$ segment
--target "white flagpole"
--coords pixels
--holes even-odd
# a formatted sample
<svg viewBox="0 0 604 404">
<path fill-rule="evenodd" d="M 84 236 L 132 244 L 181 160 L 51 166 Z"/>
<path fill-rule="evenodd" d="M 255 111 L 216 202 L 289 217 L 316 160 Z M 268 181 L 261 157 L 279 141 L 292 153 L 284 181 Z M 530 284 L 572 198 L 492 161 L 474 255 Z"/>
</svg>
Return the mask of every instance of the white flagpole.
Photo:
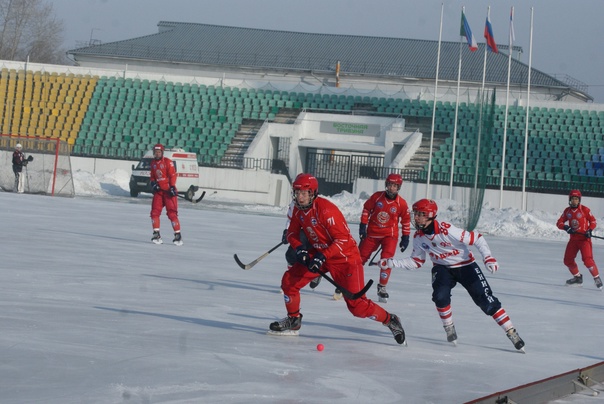
<svg viewBox="0 0 604 404">
<path fill-rule="evenodd" d="M 512 5 L 511 9 L 510 20 L 510 24 L 508 58 L 508 62 L 506 98 L 504 125 L 503 141 L 501 166 L 500 189 L 500 199 L 499 208 L 502 209 L 503 207 L 503 193 L 504 177 L 505 165 L 506 149 L 507 135 L 508 121 L 509 99 L 510 85 L 511 63 L 512 57 L 514 36 L 513 23 L 514 8 Z"/>
<path fill-rule="evenodd" d="M 528 75 L 527 96 L 527 100 L 525 124 L 525 133 L 524 156 L 523 181 L 522 182 L 522 209 L 525 210 L 527 209 L 526 193 L 526 172 L 528 148 L 528 131 L 530 111 L 530 100 L 531 78 L 532 53 L 533 37 L 533 19 L 534 9 L 535 8 L 531 7 L 530 35 L 529 50 Z"/>
<path fill-rule="evenodd" d="M 456 102 L 454 120 L 454 127 L 452 147 L 450 175 L 449 194 L 449 199 L 452 199 L 453 182 L 455 162 L 456 140 L 457 136 L 458 122 L 458 114 L 460 94 L 460 84 L 462 61 L 463 37 L 460 37 L 459 57 L 458 68 Z M 462 7 L 462 14 L 465 14 L 465 7 Z"/>
<path fill-rule="evenodd" d="M 484 98 L 484 94 L 486 75 L 487 56 L 488 46 L 485 40 L 485 46 L 483 68 L 482 84 L 481 86 L 480 99 L 479 122 L 477 143 L 476 156 L 476 160 L 475 177 L 474 188 L 476 189 L 478 186 L 479 161 L 480 155 L 480 141 L 482 132 L 483 110 Z M 488 6 L 488 18 L 490 21 L 490 6 Z"/>
<path fill-rule="evenodd" d="M 442 30 L 443 22 L 444 3 L 441 3 L 441 10 L 440 23 L 439 36 L 438 47 L 437 60 L 436 73 L 434 93 L 434 101 L 432 117 L 430 144 L 428 166 L 427 180 L 426 187 L 426 198 L 430 199 L 430 179 L 431 173 L 432 159 L 434 136 L 434 128 L 435 122 L 436 108 L 438 85 L 439 70 L 441 47 Z"/>
</svg>

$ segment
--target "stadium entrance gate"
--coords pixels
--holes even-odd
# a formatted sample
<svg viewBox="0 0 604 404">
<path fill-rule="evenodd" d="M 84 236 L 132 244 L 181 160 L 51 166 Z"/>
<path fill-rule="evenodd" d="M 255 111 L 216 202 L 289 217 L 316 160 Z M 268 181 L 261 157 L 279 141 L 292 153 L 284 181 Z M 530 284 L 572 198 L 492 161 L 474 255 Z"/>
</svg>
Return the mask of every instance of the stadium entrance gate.
<svg viewBox="0 0 604 404">
<path fill-rule="evenodd" d="M 318 152 L 308 150 L 306 158 L 306 172 L 314 175 L 317 179 L 319 183 L 319 190 L 320 194 L 331 196 L 339 193 L 345 191 L 352 193 L 354 181 L 360 177 L 374 179 L 381 179 L 380 171 L 384 164 L 384 156 L 379 156 L 344 154 L 337 154 L 334 152 Z"/>
</svg>

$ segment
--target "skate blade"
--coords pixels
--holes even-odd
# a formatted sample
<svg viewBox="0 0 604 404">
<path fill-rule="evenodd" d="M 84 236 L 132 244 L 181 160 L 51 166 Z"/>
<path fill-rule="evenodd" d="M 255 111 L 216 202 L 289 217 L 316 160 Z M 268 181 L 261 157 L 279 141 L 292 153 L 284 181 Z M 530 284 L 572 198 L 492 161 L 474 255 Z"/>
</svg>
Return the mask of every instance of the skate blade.
<svg viewBox="0 0 604 404">
<path fill-rule="evenodd" d="M 386 303 L 388 302 L 388 298 L 379 297 L 378 300 L 381 303 Z"/>
<path fill-rule="evenodd" d="M 520 353 L 526 354 L 526 352 L 523 346 L 522 348 L 518 349 L 518 352 L 522 352 Z"/>
<path fill-rule="evenodd" d="M 299 336 L 299 330 L 292 330 L 280 331 L 268 330 L 267 333 L 268 335 L 279 336 Z"/>
<path fill-rule="evenodd" d="M 159 239 L 160 240 L 152 240 L 153 243 L 159 245 L 159 244 L 163 244 L 163 240 Z"/>
<path fill-rule="evenodd" d="M 455 341 L 450 341 L 451 344 L 455 347 L 457 347 L 457 340 L 453 340 Z"/>
<path fill-rule="evenodd" d="M 184 244 L 183 241 L 177 241 L 173 242 L 176 246 L 182 246 Z"/>
</svg>

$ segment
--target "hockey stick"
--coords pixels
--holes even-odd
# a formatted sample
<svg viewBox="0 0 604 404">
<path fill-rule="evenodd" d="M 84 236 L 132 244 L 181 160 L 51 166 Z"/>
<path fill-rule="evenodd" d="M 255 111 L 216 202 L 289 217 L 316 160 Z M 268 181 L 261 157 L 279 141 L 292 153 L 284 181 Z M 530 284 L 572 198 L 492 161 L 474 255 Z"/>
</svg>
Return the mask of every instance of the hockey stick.
<svg viewBox="0 0 604 404">
<path fill-rule="evenodd" d="M 284 243 L 281 242 L 257 258 L 248 264 L 243 264 L 236 254 L 234 254 L 234 258 L 239 267 L 245 270 L 249 270 L 259 262 L 265 258 L 271 253 L 281 246 Z"/>
<path fill-rule="evenodd" d="M 200 197 L 196 199 L 188 199 L 186 196 L 178 194 L 176 195 L 179 197 L 189 201 L 193 203 L 197 203 L 201 201 L 205 196 L 206 195 L 206 191 L 203 191 Z"/>
<path fill-rule="evenodd" d="M 332 278 L 325 274 L 321 272 L 318 274 L 329 282 L 344 295 L 347 299 L 351 300 L 355 300 L 363 296 L 371 286 L 373 284 L 373 280 L 371 278 L 362 290 L 356 293 L 353 293 L 344 288 L 336 283 Z"/>
<path fill-rule="evenodd" d="M 592 238 L 600 239 L 604 239 L 604 237 L 597 236 L 592 234 L 591 237 Z M 584 233 L 578 233 L 578 232 L 575 234 L 579 234 L 587 237 L 588 236 Z"/>
<path fill-rule="evenodd" d="M 378 253 L 381 252 L 382 247 L 380 244 L 380 246 L 376 251 L 370 261 L 368 265 L 369 266 L 374 266 L 379 264 L 376 262 L 374 262 L 374 260 Z"/>
</svg>

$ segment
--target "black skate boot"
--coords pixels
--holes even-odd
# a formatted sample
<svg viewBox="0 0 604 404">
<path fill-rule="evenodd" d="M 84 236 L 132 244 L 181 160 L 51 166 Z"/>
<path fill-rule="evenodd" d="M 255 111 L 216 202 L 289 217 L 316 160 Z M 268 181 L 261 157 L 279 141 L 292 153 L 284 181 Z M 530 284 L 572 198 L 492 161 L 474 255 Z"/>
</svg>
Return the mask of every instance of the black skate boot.
<svg viewBox="0 0 604 404">
<path fill-rule="evenodd" d="M 514 345 L 515 348 L 525 353 L 524 348 L 525 344 L 521 337 L 520 337 L 515 329 L 516 328 L 511 328 L 505 332 L 507 336 Z"/>
<path fill-rule="evenodd" d="M 178 232 L 174 234 L 174 236 L 173 243 L 178 246 L 182 246 L 183 244 L 182 237 L 180 232 Z"/>
<path fill-rule="evenodd" d="M 379 301 L 379 302 L 383 303 L 387 303 L 389 296 L 389 295 L 386 290 L 386 286 L 384 286 L 380 284 L 378 284 L 377 287 L 377 293 Z"/>
<path fill-rule="evenodd" d="M 156 244 L 162 244 L 163 242 L 162 237 L 161 239 L 160 232 L 158 231 L 154 231 L 153 233 L 152 242 Z"/>
<path fill-rule="evenodd" d="M 404 330 L 400 321 L 399 317 L 394 314 L 389 314 L 389 320 L 383 324 L 389 328 L 393 335 L 397 343 L 400 344 L 407 345 Z"/>
<path fill-rule="evenodd" d="M 457 339 L 457 336 L 454 324 L 449 325 L 445 326 L 444 327 L 447 337 L 447 341 L 453 343 L 454 345 L 458 344 L 456 343 Z"/>
<path fill-rule="evenodd" d="M 604 289 L 603 288 L 603 283 L 600 277 L 601 276 L 597 276 L 595 277 L 594 278 L 595 286 L 600 290 Z"/>
<path fill-rule="evenodd" d="M 566 285 L 571 286 L 581 286 L 583 282 L 583 279 L 582 274 L 579 274 L 570 279 L 566 281 Z"/>
<path fill-rule="evenodd" d="M 322 277 L 320 276 L 319 276 L 315 278 L 310 282 L 309 286 L 311 289 L 315 289 L 319 284 L 321 281 Z"/>
<path fill-rule="evenodd" d="M 269 334 L 278 335 L 298 335 L 301 327 L 302 313 L 297 317 L 288 316 L 279 321 L 274 322 L 270 324 L 269 328 L 270 328 Z"/>
</svg>

